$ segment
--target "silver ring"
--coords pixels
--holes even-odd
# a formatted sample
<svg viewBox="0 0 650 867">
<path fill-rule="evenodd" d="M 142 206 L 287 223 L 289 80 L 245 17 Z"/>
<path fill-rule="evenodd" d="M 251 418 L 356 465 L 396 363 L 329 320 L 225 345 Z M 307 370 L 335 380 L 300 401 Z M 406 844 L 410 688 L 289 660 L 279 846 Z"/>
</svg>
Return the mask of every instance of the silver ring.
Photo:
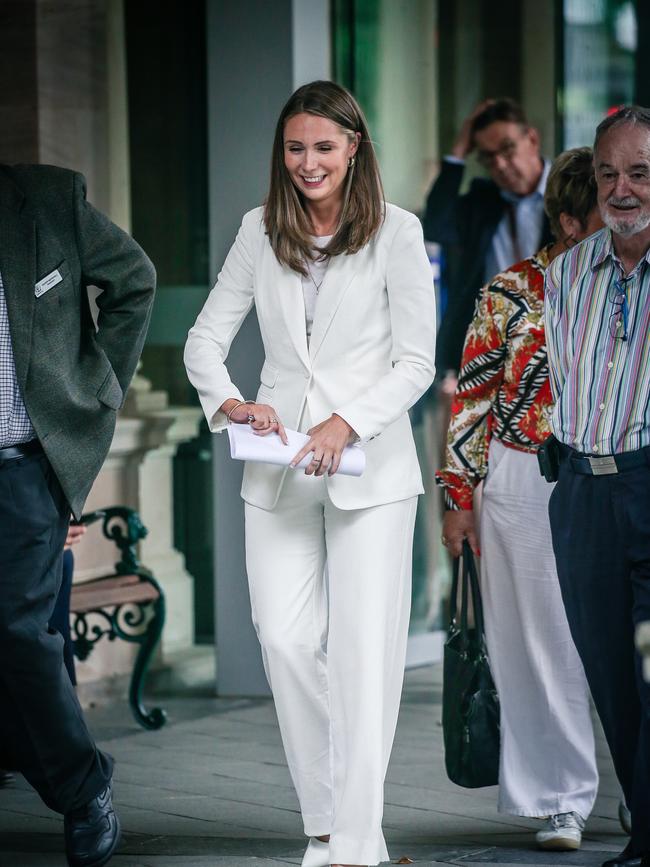
<svg viewBox="0 0 650 867">
<path fill-rule="evenodd" d="M 444 546 L 447 546 L 449 541 L 444 535 L 441 537 L 441 541 Z"/>
<path fill-rule="evenodd" d="M 247 421 L 249 424 L 255 421 L 255 416 L 252 414 L 248 414 L 247 419 Z"/>
<path fill-rule="evenodd" d="M 271 417 L 269 421 L 271 423 L 269 424 L 274 424 L 278 423 L 278 419 L 274 417 Z"/>
</svg>

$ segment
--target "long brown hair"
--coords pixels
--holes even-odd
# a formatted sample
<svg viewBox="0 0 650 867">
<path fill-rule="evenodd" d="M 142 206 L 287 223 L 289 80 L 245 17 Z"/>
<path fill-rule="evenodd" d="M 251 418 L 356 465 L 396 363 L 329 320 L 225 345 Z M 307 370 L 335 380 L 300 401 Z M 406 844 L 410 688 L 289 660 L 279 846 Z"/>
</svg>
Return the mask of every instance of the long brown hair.
<svg viewBox="0 0 650 867">
<path fill-rule="evenodd" d="M 383 190 L 376 157 L 363 113 L 353 96 L 344 88 L 330 81 L 315 81 L 297 89 L 284 107 L 278 119 L 272 151 L 270 186 L 264 209 L 264 222 L 271 246 L 279 262 L 302 274 L 307 274 L 306 262 L 314 257 L 311 221 L 306 210 L 304 198 L 292 181 L 284 163 L 284 126 L 289 118 L 301 113 L 307 113 L 325 118 L 335 123 L 352 139 L 359 133 L 360 139 L 353 166 L 348 169 L 345 184 L 342 211 L 336 231 L 329 243 L 317 255 L 326 257 L 356 252 L 366 245 L 381 225 L 385 211 Z"/>
</svg>

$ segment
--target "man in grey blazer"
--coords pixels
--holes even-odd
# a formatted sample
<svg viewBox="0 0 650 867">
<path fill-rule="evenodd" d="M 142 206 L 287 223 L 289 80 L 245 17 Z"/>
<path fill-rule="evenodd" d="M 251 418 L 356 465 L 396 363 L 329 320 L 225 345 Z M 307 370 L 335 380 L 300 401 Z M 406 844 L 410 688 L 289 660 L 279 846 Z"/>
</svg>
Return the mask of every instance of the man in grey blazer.
<svg viewBox="0 0 650 867">
<path fill-rule="evenodd" d="M 73 867 L 98 867 L 107 863 L 119 842 L 119 822 L 111 804 L 112 759 L 98 750 L 85 725 L 82 713 L 63 663 L 62 637 L 48 626 L 61 576 L 62 551 L 71 512 L 77 518 L 111 443 L 117 414 L 142 349 L 155 287 L 155 270 L 138 244 L 86 201 L 84 180 L 79 174 L 50 166 L 0 166 L 0 707 L 0 767 L 21 771 L 49 807 L 63 814 L 68 862 Z M 95 327 L 86 289 L 91 284 L 102 290 L 97 300 L 99 316 Z"/>
</svg>

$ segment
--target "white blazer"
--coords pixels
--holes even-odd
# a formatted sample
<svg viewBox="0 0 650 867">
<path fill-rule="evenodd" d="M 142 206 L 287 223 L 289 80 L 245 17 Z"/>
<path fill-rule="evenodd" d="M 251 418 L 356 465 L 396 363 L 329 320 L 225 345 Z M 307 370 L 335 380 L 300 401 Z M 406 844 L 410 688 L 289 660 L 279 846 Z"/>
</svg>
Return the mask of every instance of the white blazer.
<svg viewBox="0 0 650 867">
<path fill-rule="evenodd" d="M 433 381 L 436 325 L 433 281 L 419 220 L 410 213 L 387 203 L 385 220 L 374 238 L 357 254 L 332 257 L 319 293 L 308 347 L 301 276 L 278 262 L 265 233 L 262 207 L 247 213 L 215 285 L 188 336 L 184 357 L 189 379 L 196 388 L 212 431 L 221 431 L 227 422 L 219 408 L 227 398 L 244 399 L 229 377 L 225 364 L 230 345 L 251 307 L 255 304 L 265 351 L 257 402 L 270 404 L 286 427 L 298 429 L 306 404 L 314 425 L 337 413 L 359 434 L 366 452 L 366 468 L 362 477 L 326 476 L 329 497 L 335 506 L 345 510 L 369 507 L 405 499 L 424 491 L 407 411 Z M 241 494 L 246 502 L 267 510 L 274 509 L 288 468 L 256 463 L 246 464 Z"/>
</svg>

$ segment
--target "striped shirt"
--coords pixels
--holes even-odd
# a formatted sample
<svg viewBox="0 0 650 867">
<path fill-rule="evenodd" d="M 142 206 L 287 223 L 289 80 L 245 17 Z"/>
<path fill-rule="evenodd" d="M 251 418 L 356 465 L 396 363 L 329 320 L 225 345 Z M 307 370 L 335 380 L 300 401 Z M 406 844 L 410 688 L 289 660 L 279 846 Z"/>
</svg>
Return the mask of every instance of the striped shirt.
<svg viewBox="0 0 650 867">
<path fill-rule="evenodd" d="M 552 390 L 556 401 L 551 422 L 552 431 L 559 440 L 579 451 L 590 454 L 611 454 L 634 450 L 650 445 L 650 267 L 650 249 L 627 277 L 613 247 L 611 231 L 605 228 L 554 260 L 546 271 L 545 290 L 546 337 Z"/>
<path fill-rule="evenodd" d="M 13 445 L 31 440 L 36 436 L 24 403 L 17 380 L 4 287 L 0 275 L 0 448 Z"/>
</svg>

